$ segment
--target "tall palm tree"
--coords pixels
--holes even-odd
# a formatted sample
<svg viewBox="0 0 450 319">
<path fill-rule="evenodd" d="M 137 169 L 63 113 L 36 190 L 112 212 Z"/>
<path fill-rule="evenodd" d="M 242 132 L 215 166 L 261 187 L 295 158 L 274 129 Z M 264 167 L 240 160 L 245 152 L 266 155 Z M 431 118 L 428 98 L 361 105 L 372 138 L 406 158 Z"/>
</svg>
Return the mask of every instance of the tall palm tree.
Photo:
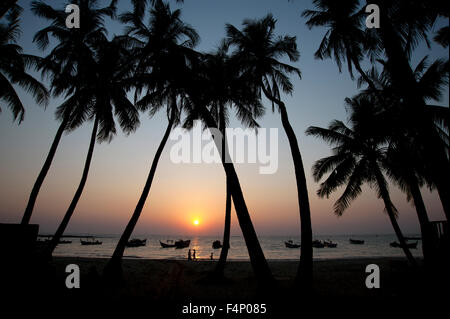
<svg viewBox="0 0 450 319">
<path fill-rule="evenodd" d="M 383 200 L 386 212 L 390 220 L 399 241 L 407 258 L 412 265 L 417 264 L 406 245 L 405 239 L 397 222 L 397 211 L 390 198 L 387 182 L 382 171 L 385 165 L 386 154 L 386 148 L 388 141 L 388 137 L 377 125 L 382 122 L 384 114 L 374 109 L 373 101 L 366 96 L 359 96 L 352 99 L 346 99 L 346 103 L 352 109 L 351 120 L 352 127 L 347 127 L 343 122 L 335 120 L 330 124 L 328 128 L 310 127 L 306 130 L 307 135 L 311 135 L 321 138 L 333 146 L 333 155 L 318 160 L 313 167 L 313 174 L 316 181 L 320 181 L 325 174 L 330 173 L 326 180 L 322 182 L 317 193 L 320 197 L 327 197 L 341 186 L 346 185 L 343 193 L 334 205 L 334 211 L 336 215 L 341 216 L 351 203 L 355 199 L 361 194 L 362 190 L 361 186 L 366 182 L 377 190 L 378 197 Z"/>
<path fill-rule="evenodd" d="M 295 170 L 301 225 L 301 238 L 302 246 L 297 278 L 302 284 L 306 291 L 312 286 L 312 232 L 310 208 L 305 174 L 301 155 L 296 135 L 289 121 L 286 107 L 281 98 L 281 92 L 290 93 L 294 90 L 288 75 L 292 73 L 301 76 L 300 70 L 277 60 L 286 55 L 292 62 L 296 62 L 299 58 L 295 37 L 286 36 L 282 37 L 275 37 L 274 30 L 276 21 L 271 14 L 257 21 L 244 20 L 242 31 L 229 24 L 227 26 L 227 42 L 236 47 L 236 57 L 243 64 L 243 72 L 253 76 L 253 85 L 271 101 L 273 112 L 275 103 L 281 116 L 282 124 L 288 138 Z"/>
<path fill-rule="evenodd" d="M 150 171 L 138 202 L 130 220 L 121 236 L 112 256 L 105 270 L 106 275 L 116 274 L 120 270 L 123 254 L 129 239 L 138 221 L 150 191 L 160 157 L 165 146 L 171 131 L 179 122 L 181 107 L 179 99 L 181 93 L 180 86 L 179 73 L 185 68 L 186 58 L 198 41 L 198 35 L 194 29 L 182 21 L 180 17 L 181 11 L 177 10 L 172 11 L 169 5 L 157 0 L 154 6 L 150 11 L 150 20 L 147 26 L 143 21 L 143 15 L 136 11 L 122 15 L 122 21 L 130 24 L 128 30 L 131 36 L 136 36 L 140 45 L 137 60 L 137 70 L 134 76 L 138 92 L 146 91 L 145 95 L 137 104 L 143 110 L 148 110 L 152 116 L 165 107 L 168 118 L 168 122 L 166 130 L 154 157 Z"/>
<path fill-rule="evenodd" d="M 232 161 L 222 161 L 222 162 L 234 205 L 239 224 L 243 234 L 253 270 L 259 283 L 263 289 L 269 289 L 273 288 L 274 280 L 266 259 L 261 247 L 248 210 L 239 180 Z M 195 62 L 187 73 L 187 80 L 184 85 L 187 93 L 187 101 L 185 107 L 191 118 L 197 117 L 202 120 L 209 129 L 218 129 L 219 125 L 208 107 L 211 101 L 209 95 L 205 93 L 204 88 L 208 87 L 209 83 L 208 79 L 202 75 L 201 69 Z M 223 148 L 225 159 L 230 158 L 227 148 Z M 214 141 L 219 152 L 222 146 L 215 138 Z"/>
<path fill-rule="evenodd" d="M 438 187 L 437 177 L 442 167 L 429 159 L 430 146 L 439 147 L 448 152 L 449 147 L 448 130 L 449 108 L 440 106 L 426 104 L 424 111 L 412 108 L 400 98 L 392 82 L 390 68 L 382 61 L 385 67 L 381 75 L 374 69 L 370 72 L 371 81 L 376 84 L 376 93 L 369 87 L 364 94 L 381 94 L 388 103 L 384 103 L 383 107 L 391 112 L 395 121 L 392 132 L 391 140 L 396 150 L 394 154 L 401 148 L 404 160 L 400 162 L 401 154 L 394 155 L 398 161 L 398 167 L 405 176 L 399 181 L 400 173 L 392 174 L 404 190 L 409 189 L 405 183 L 410 180 L 415 191 L 406 191 L 411 195 L 415 194 L 414 200 L 424 238 L 427 237 L 428 219 L 425 207 L 418 188 L 422 179 L 432 188 Z M 416 95 L 422 99 L 428 101 L 434 100 L 439 102 L 448 83 L 448 62 L 439 59 L 430 64 L 426 55 L 418 64 L 414 70 L 415 85 Z M 424 130 L 416 129 L 427 126 L 427 133 L 423 134 Z M 412 142 L 417 146 L 413 150 L 409 146 Z M 445 199 L 441 195 L 441 199 L 445 211 Z M 390 162 L 395 165 L 395 160 Z M 416 179 L 415 174 L 419 174 Z"/>
<path fill-rule="evenodd" d="M 48 56 L 39 63 L 39 67 L 43 75 L 50 78 L 52 92 L 54 96 L 65 95 L 67 98 L 60 109 L 65 111 L 57 113 L 57 119 L 61 122 L 55 136 L 45 161 L 31 191 L 22 220 L 22 224 L 29 224 L 40 189 L 49 170 L 60 141 L 71 120 L 72 112 L 77 102 L 74 97 L 74 93 L 83 82 L 93 63 L 91 45 L 104 35 L 104 18 L 114 16 L 115 8 L 113 4 L 103 8 L 96 8 L 97 0 L 80 0 L 72 2 L 79 5 L 83 19 L 83 23 L 79 29 L 68 29 L 65 24 L 67 15 L 64 9 L 57 10 L 41 1 L 33 1 L 31 5 L 32 12 L 38 16 L 50 21 L 50 25 L 37 32 L 34 39 L 40 49 L 45 50 L 49 45 L 51 36 L 58 40 L 58 45 L 52 49 Z"/>
<path fill-rule="evenodd" d="M 353 65 L 369 86 L 373 86 L 371 80 L 363 70 L 360 63 L 363 58 L 367 44 L 367 36 L 361 27 L 362 18 L 367 15 L 360 9 L 360 0 L 352 0 L 340 2 L 331 0 L 313 0 L 316 10 L 305 10 L 302 14 L 303 17 L 308 18 L 306 25 L 311 29 L 314 27 L 326 27 L 328 28 L 322 40 L 318 49 L 315 53 L 315 57 L 322 60 L 333 57 L 341 73 L 342 64 L 347 62 L 349 74 L 353 80 Z"/>
<path fill-rule="evenodd" d="M 134 71 L 133 52 L 129 45 L 129 39 L 125 37 L 116 37 L 110 42 L 106 38 L 98 39 L 93 51 L 96 64 L 92 65 L 89 73 L 86 77 L 84 82 L 75 94 L 76 104 L 73 119 L 69 124 L 68 129 L 74 129 L 79 126 L 87 119 L 94 121 L 89 147 L 80 183 L 65 215 L 50 243 L 47 252 L 49 256 L 56 247 L 68 224 L 75 210 L 87 180 L 96 140 L 103 141 L 110 141 L 116 133 L 116 128 L 114 116 L 118 118 L 119 125 L 126 134 L 134 132 L 139 124 L 138 109 L 127 99 L 127 94 L 132 85 L 132 76 Z"/>
<path fill-rule="evenodd" d="M 21 32 L 19 22 L 19 17 L 22 10 L 18 5 L 9 11 L 5 19 L 5 23 L 0 23 L 0 101 L 4 102 L 11 111 L 13 115 L 13 119 L 21 123 L 24 118 L 25 109 L 13 85 L 17 85 L 32 94 L 35 101 L 39 104 L 48 104 L 49 94 L 45 86 L 28 73 L 27 69 L 32 66 L 36 67 L 40 60 L 40 58 L 32 55 L 24 54 L 20 45 L 17 44 Z M 1 111 L 1 103 L 0 105 L 0 113 Z"/>
<path fill-rule="evenodd" d="M 427 121 L 423 122 L 420 120 L 427 117 L 428 110 L 425 99 L 420 95 L 420 91 L 416 89 L 417 85 L 413 69 L 410 64 L 411 53 L 422 40 L 429 46 L 428 35 L 438 15 L 442 13 L 442 2 L 437 0 L 427 1 L 408 1 L 404 0 L 396 1 L 376 0 L 371 2 L 379 5 L 380 11 L 380 22 L 383 26 L 375 34 L 378 39 L 379 46 L 383 51 L 387 59 L 387 66 L 390 71 L 391 81 L 399 96 L 403 98 L 410 111 L 416 117 L 410 116 L 411 126 L 420 138 L 414 143 L 421 143 L 428 155 L 425 160 L 436 168 L 433 172 L 433 178 L 441 200 L 447 220 L 450 218 L 450 181 L 447 177 L 450 173 L 450 166 L 446 150 L 435 136 L 435 126 Z"/>
<path fill-rule="evenodd" d="M 214 118 L 222 135 L 222 146 L 221 153 L 223 162 L 231 160 L 225 157 L 227 145 L 226 132 L 226 128 L 229 118 L 230 109 L 234 107 L 238 118 L 243 124 L 254 129 L 259 126 L 255 119 L 263 115 L 264 109 L 260 102 L 259 98 L 249 85 L 249 79 L 239 75 L 240 64 L 234 57 L 230 57 L 227 53 L 228 49 L 226 44 L 222 43 L 215 53 L 205 55 L 202 61 L 203 75 L 209 85 L 204 88 L 210 102 L 210 111 Z M 224 274 L 224 270 L 230 246 L 231 206 L 231 193 L 230 184 L 227 177 L 226 184 L 226 195 L 225 216 L 223 242 L 220 257 L 215 269 L 215 274 L 222 278 Z"/>
</svg>

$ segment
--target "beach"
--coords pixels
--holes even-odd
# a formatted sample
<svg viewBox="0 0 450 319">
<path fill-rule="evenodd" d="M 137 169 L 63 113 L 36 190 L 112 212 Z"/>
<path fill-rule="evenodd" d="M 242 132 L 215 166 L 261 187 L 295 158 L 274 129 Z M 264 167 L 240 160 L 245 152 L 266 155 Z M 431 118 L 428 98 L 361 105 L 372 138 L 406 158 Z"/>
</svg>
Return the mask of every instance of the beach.
<svg viewBox="0 0 450 319">
<path fill-rule="evenodd" d="M 225 272 L 226 282 L 220 283 L 209 283 L 205 279 L 209 273 L 213 271 L 216 262 L 208 260 L 187 261 L 171 260 L 125 259 L 123 263 L 123 282 L 120 288 L 108 292 L 110 298 L 115 299 L 130 298 L 143 298 L 151 300 L 176 300 L 191 299 L 216 301 L 229 299 L 236 300 L 252 300 L 259 297 L 258 286 L 249 261 L 233 261 L 227 262 Z M 351 259 L 319 260 L 314 262 L 314 292 L 317 296 L 326 297 L 372 297 L 393 297 L 406 294 L 414 295 L 415 291 L 408 283 L 409 277 L 414 277 L 412 270 L 408 268 L 405 258 L 359 258 Z M 56 257 L 51 264 L 55 270 L 57 281 L 63 283 L 66 276 L 65 267 L 70 264 L 75 264 L 79 266 L 81 275 L 80 288 L 91 287 L 105 266 L 107 259 L 97 258 Z M 288 292 L 293 284 L 297 271 L 298 261 L 269 260 L 268 262 L 280 291 Z M 370 264 L 376 264 L 380 267 L 381 289 L 368 289 L 364 283 L 368 274 L 365 267 Z"/>
</svg>

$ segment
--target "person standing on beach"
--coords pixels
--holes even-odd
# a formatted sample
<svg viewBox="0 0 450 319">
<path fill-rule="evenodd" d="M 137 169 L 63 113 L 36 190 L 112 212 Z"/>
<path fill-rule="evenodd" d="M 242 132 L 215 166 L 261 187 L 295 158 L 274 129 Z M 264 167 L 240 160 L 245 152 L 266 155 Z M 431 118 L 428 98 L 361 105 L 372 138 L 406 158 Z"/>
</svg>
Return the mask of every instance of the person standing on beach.
<svg viewBox="0 0 450 319">
<path fill-rule="evenodd" d="M 196 251 L 194 248 L 193 253 L 193 260 L 196 260 Z"/>
<path fill-rule="evenodd" d="M 188 261 L 192 260 L 191 255 L 191 249 L 189 249 L 188 254 Z M 195 255 L 194 253 L 194 257 L 195 259 Z"/>
<path fill-rule="evenodd" d="M 213 260 L 214 260 L 213 256 L 213 252 L 211 252 L 210 259 Z"/>
</svg>

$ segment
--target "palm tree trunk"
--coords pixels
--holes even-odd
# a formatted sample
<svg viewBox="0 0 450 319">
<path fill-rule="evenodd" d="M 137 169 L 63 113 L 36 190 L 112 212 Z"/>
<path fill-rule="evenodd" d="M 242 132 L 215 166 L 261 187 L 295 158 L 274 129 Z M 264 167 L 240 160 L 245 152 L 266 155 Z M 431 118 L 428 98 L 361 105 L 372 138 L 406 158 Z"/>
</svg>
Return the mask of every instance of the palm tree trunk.
<svg viewBox="0 0 450 319">
<path fill-rule="evenodd" d="M 91 136 L 90 143 L 83 171 L 81 180 L 70 205 L 64 216 L 64 217 L 51 241 L 50 242 L 46 250 L 46 257 L 50 259 L 52 254 L 63 234 L 74 212 L 82 193 L 87 180 L 91 162 L 96 141 L 99 120 L 97 115 L 93 127 Z"/>
<path fill-rule="evenodd" d="M 230 248 L 230 238 L 231 216 L 231 195 L 229 182 L 227 177 L 226 179 L 226 198 L 225 215 L 224 230 L 222 246 L 220 257 L 215 269 L 215 273 L 220 276 L 223 276 L 229 248 Z M 222 114 L 220 123 L 222 135 L 222 160 L 224 163 L 226 159 L 225 154 L 227 146 L 226 141 L 226 136 L 225 123 L 222 109 L 221 116 Z"/>
<path fill-rule="evenodd" d="M 105 274 L 117 274 L 118 269 L 120 272 L 122 258 L 127 244 L 140 217 L 147 198 L 149 194 L 156 170 L 163 150 L 166 144 L 175 121 L 175 108 L 173 108 L 165 133 L 155 154 L 147 180 L 136 207 L 132 216 L 119 240 L 114 252 L 105 269 Z"/>
<path fill-rule="evenodd" d="M 266 287 L 270 287 L 274 281 L 273 277 L 259 242 L 248 211 L 237 174 L 236 173 L 233 163 L 222 162 L 225 171 L 238 220 L 241 229 L 246 243 L 252 267 L 259 283 Z M 199 110 L 202 114 L 204 120 L 209 128 L 217 128 L 217 125 L 210 113 L 205 107 L 199 105 Z M 228 150 L 225 148 L 225 158 L 229 158 Z M 219 150 L 220 145 L 216 142 L 216 146 Z"/>
<path fill-rule="evenodd" d="M 29 224 L 32 214 L 37 197 L 41 187 L 48 172 L 54 157 L 63 133 L 69 119 L 69 116 L 66 116 L 63 120 L 58 129 L 44 164 L 35 182 L 31 192 L 29 198 L 21 223 L 22 225 Z"/>
<path fill-rule="evenodd" d="M 413 267 L 417 267 L 417 263 L 411 252 L 407 246 L 406 241 L 402 233 L 397 221 L 392 201 L 391 201 L 389 193 L 386 187 L 384 186 L 386 183 L 382 174 L 379 169 L 375 168 L 375 173 L 378 185 L 388 216 L 394 229 L 394 231 L 401 246 L 409 262 Z"/>
<path fill-rule="evenodd" d="M 278 105 L 281 115 L 282 124 L 288 138 L 293 159 L 296 178 L 298 200 L 300 213 L 301 235 L 301 250 L 300 261 L 297 274 L 297 282 L 301 285 L 303 290 L 307 291 L 312 288 L 313 276 L 313 260 L 312 235 L 311 214 L 305 173 L 304 170 L 302 158 L 295 133 L 289 121 L 287 111 L 284 103 L 271 95 L 262 84 L 262 88 L 264 93 L 270 100 Z"/>
<path fill-rule="evenodd" d="M 431 242 L 430 233 L 430 225 L 428 216 L 427 212 L 419 186 L 419 185 L 415 176 L 410 176 L 410 181 L 409 186 L 411 194 L 416 210 L 420 226 L 421 231 L 422 243 L 423 256 L 425 261 L 429 259 L 428 257 L 430 252 L 430 246 Z"/>
<path fill-rule="evenodd" d="M 450 220 L 450 191 L 448 187 L 445 182 L 446 181 L 442 181 L 438 180 L 440 181 L 436 181 L 438 193 L 441 201 L 446 218 L 447 222 Z M 442 177 L 438 178 L 441 179 L 441 178 Z"/>
</svg>

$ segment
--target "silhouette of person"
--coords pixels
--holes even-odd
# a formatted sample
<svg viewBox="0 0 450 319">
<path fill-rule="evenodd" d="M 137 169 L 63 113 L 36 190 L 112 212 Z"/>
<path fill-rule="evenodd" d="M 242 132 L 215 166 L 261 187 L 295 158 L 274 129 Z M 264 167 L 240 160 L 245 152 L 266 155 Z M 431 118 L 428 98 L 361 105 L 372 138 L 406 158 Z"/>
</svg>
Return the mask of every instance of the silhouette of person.
<svg viewBox="0 0 450 319">
<path fill-rule="evenodd" d="M 188 254 L 188 260 L 192 260 L 191 253 L 191 249 L 189 249 Z M 195 257 L 195 252 L 194 254 L 194 259 Z"/>
<path fill-rule="evenodd" d="M 211 252 L 210 259 L 213 260 L 214 259 L 213 256 L 213 252 Z"/>
<path fill-rule="evenodd" d="M 196 251 L 194 248 L 193 253 L 193 260 L 196 260 Z"/>
</svg>

